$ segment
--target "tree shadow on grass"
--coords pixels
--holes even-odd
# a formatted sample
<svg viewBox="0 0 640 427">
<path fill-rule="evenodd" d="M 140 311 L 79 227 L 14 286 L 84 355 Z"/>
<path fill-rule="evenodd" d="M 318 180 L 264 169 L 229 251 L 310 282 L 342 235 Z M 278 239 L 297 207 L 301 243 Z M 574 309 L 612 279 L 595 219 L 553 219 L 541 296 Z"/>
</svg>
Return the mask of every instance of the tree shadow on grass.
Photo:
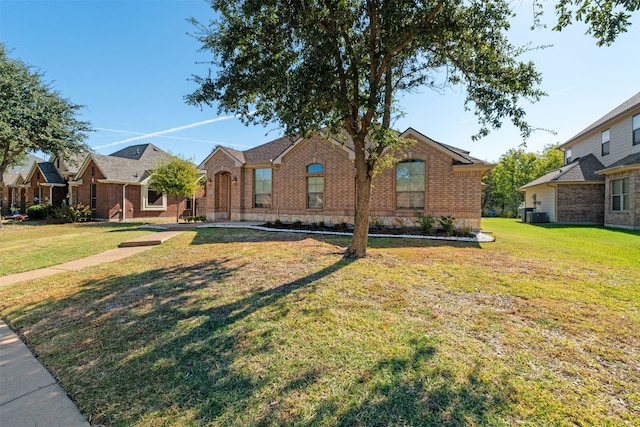
<svg viewBox="0 0 640 427">
<path fill-rule="evenodd" d="M 25 306 L 11 314 L 12 326 L 22 328 L 23 337 L 59 379 L 64 389 L 79 405 L 81 411 L 95 423 L 109 425 L 131 425 L 149 416 L 184 416 L 195 422 L 210 423 L 224 412 L 240 413 L 253 394 L 266 385 L 265 380 L 250 370 L 239 369 L 236 365 L 241 357 L 274 351 L 269 327 L 261 327 L 258 321 L 246 320 L 254 314 L 264 310 L 272 322 L 287 314 L 284 298 L 298 292 L 311 293 L 318 281 L 349 264 L 351 260 L 345 259 L 289 282 L 261 290 L 228 291 L 226 279 L 240 271 L 241 267 L 228 268 L 228 259 L 219 261 L 148 270 L 141 273 L 122 276 L 115 275 L 83 284 L 80 291 L 60 299 L 49 299 Z M 310 372 L 308 377 L 298 379 L 304 384 L 314 375 Z"/>
</svg>

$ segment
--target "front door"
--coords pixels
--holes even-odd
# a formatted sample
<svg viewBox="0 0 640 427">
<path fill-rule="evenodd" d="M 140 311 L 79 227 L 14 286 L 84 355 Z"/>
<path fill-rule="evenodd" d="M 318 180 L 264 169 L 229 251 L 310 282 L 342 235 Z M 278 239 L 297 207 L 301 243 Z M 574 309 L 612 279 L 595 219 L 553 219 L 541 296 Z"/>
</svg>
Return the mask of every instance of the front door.
<svg viewBox="0 0 640 427">
<path fill-rule="evenodd" d="M 231 174 L 228 172 L 222 172 L 215 175 L 215 220 L 230 220 L 231 204 Z"/>
</svg>

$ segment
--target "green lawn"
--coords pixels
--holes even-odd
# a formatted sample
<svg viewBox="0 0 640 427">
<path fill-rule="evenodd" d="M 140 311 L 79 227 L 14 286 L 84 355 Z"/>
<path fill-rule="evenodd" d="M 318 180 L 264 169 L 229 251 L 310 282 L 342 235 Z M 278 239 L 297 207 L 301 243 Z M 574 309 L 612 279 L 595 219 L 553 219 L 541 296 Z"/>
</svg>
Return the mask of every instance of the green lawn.
<svg viewBox="0 0 640 427">
<path fill-rule="evenodd" d="M 137 229 L 140 223 L 83 223 L 56 225 L 37 222 L 33 221 L 15 224 L 7 224 L 0 231 L 0 276 L 32 270 L 51 266 L 92 255 L 117 247 L 123 241 L 151 232 Z"/>
<path fill-rule="evenodd" d="M 497 242 L 482 244 L 383 238 L 370 240 L 369 257 L 354 261 L 341 257 L 349 239 L 211 228 L 185 232 L 158 247 L 112 265 L 103 265 L 0 289 L 0 315 L 24 339 L 93 423 L 119 426 L 198 425 L 259 426 L 282 425 L 323 426 L 441 426 L 640 425 L 640 233 L 589 227 L 533 226 L 506 219 L 487 219 L 482 225 L 493 232 Z"/>
</svg>

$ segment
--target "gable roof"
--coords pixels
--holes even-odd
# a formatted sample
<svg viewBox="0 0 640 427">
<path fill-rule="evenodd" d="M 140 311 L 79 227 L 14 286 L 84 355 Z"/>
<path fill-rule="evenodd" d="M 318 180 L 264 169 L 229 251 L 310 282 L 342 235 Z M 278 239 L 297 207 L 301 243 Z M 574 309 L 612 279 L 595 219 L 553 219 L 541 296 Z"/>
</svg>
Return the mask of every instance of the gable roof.
<svg viewBox="0 0 640 427">
<path fill-rule="evenodd" d="M 8 168 L 5 172 L 3 176 L 3 184 L 7 186 L 11 186 L 16 185 L 20 177 L 25 178 L 32 168 L 34 163 L 43 162 L 43 160 L 31 154 L 27 153 L 25 159 L 21 162 Z"/>
<path fill-rule="evenodd" d="M 31 167 L 28 173 L 25 177 L 25 182 L 29 182 L 32 178 L 37 169 L 42 173 L 45 183 L 54 185 L 56 184 L 63 185 L 65 182 L 61 175 L 52 163 L 45 161 L 40 162 L 34 162 Z"/>
<path fill-rule="evenodd" d="M 59 169 L 63 169 L 63 174 L 68 175 L 74 175 L 76 174 L 86 158 L 90 153 L 87 151 L 82 151 L 84 152 L 70 154 L 66 160 L 61 160 L 59 155 L 51 155 L 48 162 L 54 164 L 58 158 L 64 166 Z"/>
<path fill-rule="evenodd" d="M 245 165 L 257 165 L 266 164 L 281 160 L 284 155 L 296 145 L 303 141 L 305 138 L 285 136 L 245 151 L 240 151 L 218 145 L 212 152 L 200 165 L 202 169 L 209 159 L 216 153 L 222 151 L 230 157 L 235 160 L 238 166 Z M 404 138 L 411 136 L 452 157 L 454 165 L 473 165 L 492 166 L 492 164 L 470 156 L 469 152 L 458 148 L 435 141 L 412 128 L 409 128 L 399 135 Z M 321 133 L 326 138 L 343 147 L 352 157 L 354 150 L 354 145 L 352 139 L 346 132 L 342 132 L 339 137 L 327 137 Z"/>
<path fill-rule="evenodd" d="M 582 157 L 567 165 L 549 172 L 535 180 L 528 183 L 518 189 L 520 191 L 532 187 L 545 184 L 556 183 L 563 183 L 596 182 L 604 182 L 604 178 L 596 173 L 605 167 L 602 164 L 593 154 Z"/>
<path fill-rule="evenodd" d="M 92 160 L 105 177 L 102 181 L 118 183 L 141 183 L 148 178 L 148 171 L 156 167 L 158 163 L 169 158 L 170 155 L 153 144 L 144 144 L 127 147 L 109 155 L 93 154 L 89 155 L 78 172 L 78 176 L 81 176 L 86 170 Z"/>
<path fill-rule="evenodd" d="M 576 140 L 609 122 L 627 113 L 631 110 L 639 106 L 640 106 L 640 92 L 639 92 L 612 110 L 571 138 L 566 142 L 558 147 L 561 149 L 569 145 Z"/>
</svg>

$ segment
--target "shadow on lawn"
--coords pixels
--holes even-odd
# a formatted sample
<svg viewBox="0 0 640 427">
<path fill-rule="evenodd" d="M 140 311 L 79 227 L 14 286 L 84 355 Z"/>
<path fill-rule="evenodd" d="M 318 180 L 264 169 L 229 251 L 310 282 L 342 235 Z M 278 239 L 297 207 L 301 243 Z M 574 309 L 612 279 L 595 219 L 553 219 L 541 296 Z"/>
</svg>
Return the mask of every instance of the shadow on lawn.
<svg viewBox="0 0 640 427">
<path fill-rule="evenodd" d="M 63 386 L 95 424 L 124 425 L 158 423 L 218 425 L 329 425 L 352 426 L 414 425 L 453 426 L 468 424 L 487 425 L 510 404 L 509 386 L 485 383 L 475 371 L 465 379 L 432 363 L 437 351 L 436 343 L 422 337 L 409 341 L 410 355 L 405 357 L 378 357 L 362 371 L 360 378 L 345 385 L 340 372 L 327 373 L 325 367 L 309 365 L 302 355 L 290 362 L 290 371 L 274 378 L 262 360 L 274 361 L 285 344 L 277 330 L 291 305 L 309 298 L 322 280 L 355 261 L 344 259 L 283 284 L 264 289 L 228 290 L 227 279 L 241 273 L 242 266 L 231 268 L 227 259 L 214 262 L 152 270 L 126 276 L 115 276 L 85 283 L 81 291 L 64 299 L 46 301 L 22 310 L 17 320 L 20 324 L 37 325 L 28 335 L 37 349 L 41 347 L 43 360 L 53 367 Z M 302 396 L 310 396 L 314 410 L 310 416 L 299 406 Z M 327 384 L 340 384 L 346 395 L 337 397 L 334 390 L 324 389 Z M 301 321 L 313 321 L 313 313 Z"/>
</svg>

